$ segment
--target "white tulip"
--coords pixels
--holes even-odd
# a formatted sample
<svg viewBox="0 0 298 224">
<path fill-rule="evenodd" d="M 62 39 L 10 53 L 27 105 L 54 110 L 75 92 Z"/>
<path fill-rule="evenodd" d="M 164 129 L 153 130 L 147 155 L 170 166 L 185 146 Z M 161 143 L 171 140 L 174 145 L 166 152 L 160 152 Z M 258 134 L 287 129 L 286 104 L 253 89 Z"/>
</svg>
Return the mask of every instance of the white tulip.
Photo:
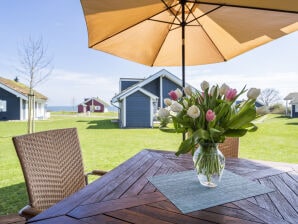
<svg viewBox="0 0 298 224">
<path fill-rule="evenodd" d="M 188 86 L 184 88 L 184 92 L 187 96 L 191 96 L 192 94 L 192 88 L 189 86 Z"/>
<path fill-rule="evenodd" d="M 170 112 L 166 109 L 165 108 L 161 108 L 158 112 L 158 117 L 163 118 L 165 118 L 169 116 L 170 114 Z"/>
<path fill-rule="evenodd" d="M 201 88 L 204 92 L 208 87 L 209 89 L 209 83 L 207 81 L 203 81 L 201 84 Z"/>
<path fill-rule="evenodd" d="M 260 94 L 261 90 L 256 88 L 251 88 L 247 93 L 247 97 L 250 99 L 257 99 L 257 98 Z"/>
<path fill-rule="evenodd" d="M 165 105 L 170 106 L 172 104 L 172 100 L 168 98 L 165 98 L 164 101 Z"/>
<path fill-rule="evenodd" d="M 177 94 L 179 100 L 183 95 L 183 93 L 182 92 L 178 87 L 175 91 L 176 95 Z"/>
<path fill-rule="evenodd" d="M 192 105 L 187 111 L 187 115 L 194 119 L 200 116 L 200 112 L 199 108 L 195 105 Z"/>
<path fill-rule="evenodd" d="M 170 106 L 172 111 L 175 112 L 181 112 L 183 110 L 183 106 L 177 102 L 175 101 L 174 101 L 171 106 Z"/>
<path fill-rule="evenodd" d="M 219 91 L 220 93 L 220 95 L 225 95 L 226 91 L 231 88 L 226 84 L 224 84 L 226 83 L 222 84 L 222 86 L 221 86 Z"/>
<path fill-rule="evenodd" d="M 216 88 L 216 86 L 212 86 L 210 90 L 211 97 L 212 96 L 213 96 L 215 92 Z M 217 94 L 216 98 L 218 96 Z M 218 92 L 217 93 L 218 95 Z"/>
</svg>

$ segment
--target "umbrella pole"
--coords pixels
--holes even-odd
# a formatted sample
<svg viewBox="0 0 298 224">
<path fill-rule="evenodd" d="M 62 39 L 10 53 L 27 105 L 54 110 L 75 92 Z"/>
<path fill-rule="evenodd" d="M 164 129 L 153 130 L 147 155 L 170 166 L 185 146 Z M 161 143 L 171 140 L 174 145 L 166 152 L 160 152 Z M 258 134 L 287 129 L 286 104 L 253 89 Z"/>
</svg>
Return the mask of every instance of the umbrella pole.
<svg viewBox="0 0 298 224">
<path fill-rule="evenodd" d="M 184 89 L 185 85 L 185 28 L 186 24 L 185 19 L 185 6 L 186 0 L 180 0 L 180 2 L 182 9 L 182 19 L 181 23 L 182 33 L 182 86 Z M 182 139 L 185 140 L 185 133 L 183 133 Z M 183 90 L 183 95 L 185 94 Z"/>
<path fill-rule="evenodd" d="M 181 23 L 182 33 L 182 86 L 184 89 L 185 85 L 185 28 L 186 24 L 185 19 L 185 0 L 180 0 L 180 1 L 182 8 L 182 19 Z"/>
</svg>

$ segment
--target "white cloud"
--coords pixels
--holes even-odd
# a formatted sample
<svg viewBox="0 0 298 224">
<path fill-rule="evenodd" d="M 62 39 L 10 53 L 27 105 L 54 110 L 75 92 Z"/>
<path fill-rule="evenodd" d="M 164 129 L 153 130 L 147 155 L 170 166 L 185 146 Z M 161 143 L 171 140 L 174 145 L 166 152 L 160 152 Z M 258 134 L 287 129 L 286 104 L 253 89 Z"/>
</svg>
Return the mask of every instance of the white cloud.
<svg viewBox="0 0 298 224">
<path fill-rule="evenodd" d="M 118 87 L 119 77 L 115 76 L 106 76 L 102 74 L 80 73 L 56 69 L 53 73 L 49 78 L 49 79 L 39 86 L 37 90 L 49 97 L 48 105 L 71 105 L 75 100 L 75 104 L 81 103 L 85 98 L 92 97 L 99 97 L 108 103 L 109 103 L 114 94 L 118 92 Z"/>
<path fill-rule="evenodd" d="M 187 77 L 187 82 L 198 88 L 204 79 L 212 84 L 220 84 L 225 83 L 232 87 L 237 88 L 235 89 L 239 90 L 245 86 L 243 85 L 247 85 L 247 88 L 255 87 L 263 89 L 268 88 L 273 88 L 279 91 L 281 98 L 285 97 L 288 93 L 298 91 L 298 86 L 297 88 L 298 80 L 298 72 L 286 72 L 288 73 L 258 74 L 224 74 L 226 73 L 220 74 L 206 74 L 202 73 L 198 75 L 191 74 L 191 76 Z"/>
</svg>

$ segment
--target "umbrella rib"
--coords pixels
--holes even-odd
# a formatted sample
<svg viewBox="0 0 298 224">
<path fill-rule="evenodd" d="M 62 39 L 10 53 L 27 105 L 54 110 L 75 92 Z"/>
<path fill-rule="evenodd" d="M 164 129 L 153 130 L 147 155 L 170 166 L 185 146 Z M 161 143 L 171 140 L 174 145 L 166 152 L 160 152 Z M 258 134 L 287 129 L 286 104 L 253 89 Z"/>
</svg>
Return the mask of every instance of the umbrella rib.
<svg viewBox="0 0 298 224">
<path fill-rule="evenodd" d="M 194 19 L 186 23 L 188 24 L 194 21 L 197 21 L 198 23 L 199 24 L 200 24 L 199 21 L 197 20 L 205 16 L 218 9 L 224 6 L 221 6 L 223 5 L 219 6 L 209 11 L 198 17 L 195 17 L 196 16 L 192 13 L 194 17 L 195 18 Z"/>
<path fill-rule="evenodd" d="M 138 23 L 132 25 L 108 37 L 89 46 L 89 48 L 92 48 L 98 44 L 103 42 L 125 31 L 131 28 L 132 27 L 137 25 L 147 20 L 158 22 L 167 23 L 167 24 L 176 25 L 180 25 L 181 23 L 181 22 L 178 16 L 177 18 L 178 12 L 177 10 L 176 15 L 171 9 L 174 7 L 180 4 L 181 3 L 178 3 L 170 7 L 166 4 L 164 0 L 161 0 L 165 6 L 166 8 L 163 10 L 153 15 L 149 18 L 147 18 L 138 22 Z M 172 24 L 171 22 L 170 22 L 159 20 L 151 19 L 154 17 L 166 11 L 170 11 L 170 12 L 174 17 Z M 174 22 L 176 18 L 179 22 L 179 24 Z"/>
<path fill-rule="evenodd" d="M 158 55 L 161 50 L 162 47 L 166 39 L 167 35 L 165 35 L 165 37 L 162 42 L 162 44 L 160 44 L 160 46 L 158 50 L 157 52 L 156 50 L 156 54 L 152 63 L 151 66 L 153 66 L 155 61 L 156 61 Z M 172 30 L 168 30 L 168 34 L 170 31 Z"/>
<path fill-rule="evenodd" d="M 153 19 L 149 18 L 148 20 L 156 22 L 164 23 L 172 25 L 180 25 L 180 23 L 169 22 L 160 20 Z"/>
<path fill-rule="evenodd" d="M 208 2 L 197 0 L 195 0 L 196 3 L 198 3 L 210 5 L 219 5 L 229 7 L 241 8 L 248 9 L 262 10 L 267 11 L 283 12 L 286 13 L 293 13 L 297 14 L 298 12 L 298 11 L 285 10 L 281 9 L 266 8 L 250 6 L 246 6 L 238 5 L 228 4 L 214 3 Z M 193 1 L 189 1 L 192 2 L 193 2 Z"/>
<path fill-rule="evenodd" d="M 204 32 L 213 45 L 216 49 L 218 53 L 219 53 L 223 60 L 223 61 L 227 61 L 227 60 L 221 52 L 217 46 L 212 39 L 208 34 L 207 32 L 201 24 L 201 26 Z"/>
<path fill-rule="evenodd" d="M 122 30 L 107 37 L 91 45 L 89 45 L 89 48 L 92 48 L 98 44 L 103 42 L 121 33 L 126 31 L 135 26 L 142 23 L 143 22 L 147 20 L 151 20 L 154 21 L 154 19 L 151 19 L 151 18 L 156 16 L 166 11 L 168 11 L 168 6 L 167 8 L 153 15 L 149 18 L 144 19 Z M 167 23 L 166 21 L 161 21 L 155 20 L 158 22 L 162 22 Z M 174 14 L 175 18 L 179 19 L 175 16 Z M 174 24 L 173 22 L 172 24 Z M 179 23 L 178 25 L 180 25 Z"/>
<path fill-rule="evenodd" d="M 163 11 L 168 11 L 181 23 L 180 19 L 177 17 L 179 10 L 175 13 L 172 11 L 172 8 L 180 4 L 181 3 L 178 3 L 174 5 L 171 6 L 171 7 L 167 5 L 167 3 L 163 0 L 160 1 L 165 5 L 166 9 Z"/>
</svg>

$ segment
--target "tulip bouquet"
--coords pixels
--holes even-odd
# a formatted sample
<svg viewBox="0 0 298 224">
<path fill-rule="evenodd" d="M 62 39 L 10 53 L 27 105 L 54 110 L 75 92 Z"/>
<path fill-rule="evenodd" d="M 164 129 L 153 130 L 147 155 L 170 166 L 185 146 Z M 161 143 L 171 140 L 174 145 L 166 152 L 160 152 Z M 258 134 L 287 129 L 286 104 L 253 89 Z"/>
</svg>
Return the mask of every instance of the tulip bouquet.
<svg viewBox="0 0 298 224">
<path fill-rule="evenodd" d="M 254 131 L 258 128 L 252 122 L 256 117 L 255 101 L 260 93 L 260 89 L 252 88 L 247 91 L 244 87 L 238 94 L 236 89 L 231 88 L 224 83 L 220 88 L 217 84 L 209 88 L 209 82 L 203 81 L 201 84 L 202 91 L 197 91 L 189 86 L 184 89 L 184 96 L 180 89 L 173 90 L 169 94 L 170 98 L 164 99 L 164 103 L 168 107 L 159 109 L 158 116 L 161 121 L 161 130 L 169 131 L 165 124 L 171 119 L 173 122 L 174 128 L 177 133 L 184 133 L 188 137 L 182 141 L 176 154 L 177 156 L 181 154 L 191 152 L 193 156 L 194 165 L 197 171 L 198 178 L 201 184 L 208 187 L 215 187 L 219 183 L 225 164 L 225 159 L 218 147 L 218 143 L 223 143 L 226 137 L 240 137 L 244 135 L 249 131 Z M 236 100 L 246 92 L 248 99 L 236 104 Z"/>
<path fill-rule="evenodd" d="M 199 144 L 210 143 L 223 143 L 226 137 L 240 137 L 244 135 L 249 131 L 254 131 L 258 128 L 251 122 L 257 117 L 255 106 L 255 102 L 260 93 L 260 89 L 252 88 L 248 90 L 244 87 L 238 94 L 236 89 L 230 88 L 228 85 L 224 84 L 220 87 L 215 85 L 210 88 L 208 82 L 204 81 L 201 84 L 202 91 L 196 90 L 189 86 L 188 86 L 183 89 L 185 96 L 179 88 L 168 93 L 170 97 L 163 100 L 166 106 L 158 111 L 158 116 L 161 121 L 172 119 L 175 131 L 178 133 L 184 133 L 188 136 L 180 145 L 176 155 L 190 152 L 194 153 L 194 151 Z M 248 99 L 236 104 L 236 100 L 247 91 L 247 97 Z M 161 130 L 166 131 L 170 131 L 164 124 Z"/>
</svg>

